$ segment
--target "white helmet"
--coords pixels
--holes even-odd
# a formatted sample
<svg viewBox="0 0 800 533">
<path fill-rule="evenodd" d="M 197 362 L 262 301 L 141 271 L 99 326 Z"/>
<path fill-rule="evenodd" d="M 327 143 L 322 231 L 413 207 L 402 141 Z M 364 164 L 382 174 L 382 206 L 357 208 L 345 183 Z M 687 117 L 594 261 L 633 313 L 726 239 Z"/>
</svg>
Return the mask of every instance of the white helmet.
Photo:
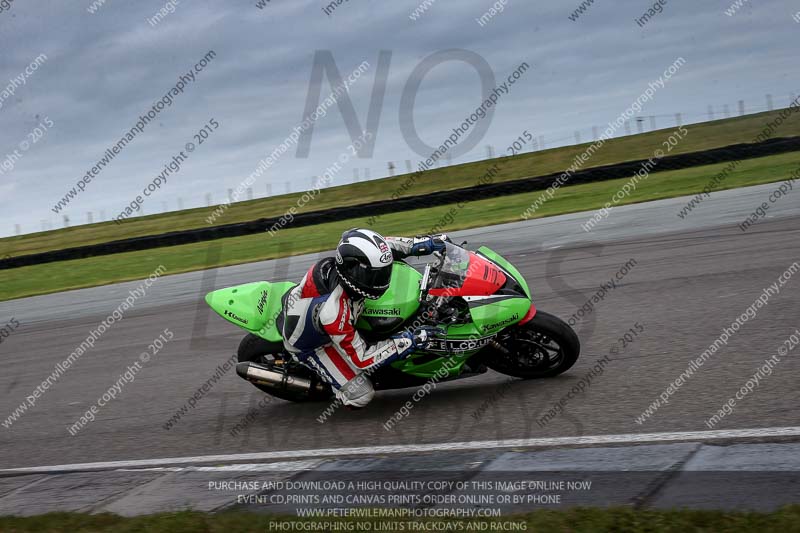
<svg viewBox="0 0 800 533">
<path fill-rule="evenodd" d="M 391 277 L 393 258 L 392 251 L 384 238 L 379 234 L 373 231 L 365 229 L 352 229 L 343 233 L 341 240 L 337 247 L 336 254 L 336 269 L 346 290 L 351 297 L 360 298 L 379 299 L 389 288 Z"/>
</svg>

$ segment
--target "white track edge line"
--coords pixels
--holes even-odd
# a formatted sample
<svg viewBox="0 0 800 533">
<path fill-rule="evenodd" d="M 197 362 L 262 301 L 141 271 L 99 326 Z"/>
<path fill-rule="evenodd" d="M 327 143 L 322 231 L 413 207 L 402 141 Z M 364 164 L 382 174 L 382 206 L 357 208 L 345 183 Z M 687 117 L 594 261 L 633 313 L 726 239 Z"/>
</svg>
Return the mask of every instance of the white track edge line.
<svg viewBox="0 0 800 533">
<path fill-rule="evenodd" d="M 411 445 L 393 445 L 365 447 L 314 449 L 187 457 L 86 463 L 5 469 L 0 469 L 0 474 L 63 473 L 73 471 L 103 470 L 165 466 L 205 463 L 221 463 L 237 461 L 260 461 L 286 459 L 295 459 L 324 456 L 354 456 L 446 451 L 467 451 L 489 449 L 614 444 L 634 444 L 698 440 L 751 439 L 800 436 L 800 426 L 790 427 L 699 431 L 610 435 L 497 440 L 493 441 L 476 441 Z"/>
</svg>

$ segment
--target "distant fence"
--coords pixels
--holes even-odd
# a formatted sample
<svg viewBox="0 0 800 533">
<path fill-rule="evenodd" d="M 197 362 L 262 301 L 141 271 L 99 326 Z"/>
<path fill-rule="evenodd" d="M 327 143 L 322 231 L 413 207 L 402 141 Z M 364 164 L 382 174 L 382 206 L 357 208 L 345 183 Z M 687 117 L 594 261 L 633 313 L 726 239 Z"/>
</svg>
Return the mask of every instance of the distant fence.
<svg viewBox="0 0 800 533">
<path fill-rule="evenodd" d="M 281 223 L 282 229 L 308 226 L 369 216 L 395 213 L 480 199 L 505 196 L 545 189 L 555 182 L 561 172 L 548 175 L 476 186 L 454 190 L 429 193 L 422 195 L 297 214 L 290 223 Z M 179 245 L 254 234 L 265 232 L 280 221 L 280 217 L 260 219 L 253 221 L 132 238 L 97 244 L 8 258 L 0 260 L 0 270 L 31 265 Z M 754 158 L 796 151 L 800 151 L 800 137 L 779 138 L 756 144 L 740 144 L 698 152 L 664 157 L 653 172 L 660 172 Z M 645 160 L 639 160 L 576 171 L 570 179 L 569 185 L 609 180 L 627 177 L 638 171 Z"/>
</svg>

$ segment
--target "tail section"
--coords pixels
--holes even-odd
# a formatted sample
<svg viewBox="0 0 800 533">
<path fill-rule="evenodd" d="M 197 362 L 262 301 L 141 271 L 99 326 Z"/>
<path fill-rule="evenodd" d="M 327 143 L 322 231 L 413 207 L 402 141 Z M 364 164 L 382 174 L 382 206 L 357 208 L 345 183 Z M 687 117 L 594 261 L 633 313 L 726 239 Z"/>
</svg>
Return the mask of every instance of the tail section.
<svg viewBox="0 0 800 533">
<path fill-rule="evenodd" d="M 228 321 L 267 340 L 275 342 L 283 341 L 276 325 L 278 318 L 282 311 L 282 302 L 283 296 L 296 285 L 290 282 L 271 283 L 267 282 L 253 282 L 214 291 L 206 295 L 205 299 L 208 305 L 218 314 Z"/>
</svg>

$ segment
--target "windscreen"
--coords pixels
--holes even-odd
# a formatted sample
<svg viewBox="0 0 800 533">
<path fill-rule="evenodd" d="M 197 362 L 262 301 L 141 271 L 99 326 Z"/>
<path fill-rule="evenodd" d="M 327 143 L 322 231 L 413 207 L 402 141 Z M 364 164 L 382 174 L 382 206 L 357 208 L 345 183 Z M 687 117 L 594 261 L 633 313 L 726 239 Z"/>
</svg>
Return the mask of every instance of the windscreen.
<svg viewBox="0 0 800 533">
<path fill-rule="evenodd" d="M 438 276 L 435 280 L 432 288 L 460 288 L 463 284 L 468 274 L 468 270 L 470 262 L 470 253 L 464 249 L 451 243 L 446 243 L 445 258 Z"/>
</svg>

